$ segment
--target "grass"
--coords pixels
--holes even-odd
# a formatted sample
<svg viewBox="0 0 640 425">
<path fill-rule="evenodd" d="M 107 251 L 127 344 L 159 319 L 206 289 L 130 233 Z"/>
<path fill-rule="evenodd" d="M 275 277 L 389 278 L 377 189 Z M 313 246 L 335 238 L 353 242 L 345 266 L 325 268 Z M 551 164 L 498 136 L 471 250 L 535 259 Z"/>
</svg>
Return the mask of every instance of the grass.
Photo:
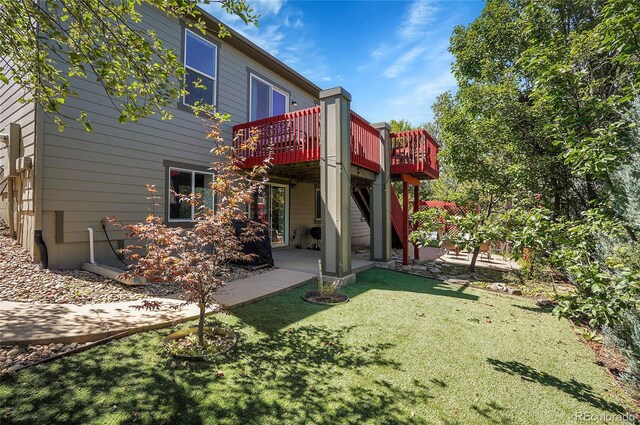
<svg viewBox="0 0 640 425">
<path fill-rule="evenodd" d="M 343 289 L 353 299 L 347 304 L 331 307 L 307 304 L 300 298 L 306 286 L 236 310 L 233 314 L 216 314 L 208 320 L 234 328 L 241 338 L 235 350 L 213 363 L 189 363 L 173 360 L 163 353 L 161 342 L 168 329 L 130 336 L 63 359 L 29 368 L 0 382 L 0 423 L 113 423 L 220 424 L 346 423 L 407 424 L 434 423 L 458 424 L 481 423 L 576 423 L 578 413 L 597 418 L 619 418 L 631 406 L 601 367 L 594 364 L 594 354 L 579 341 L 566 323 L 537 308 L 530 300 L 445 284 L 416 276 L 376 269 L 359 274 L 357 283 Z"/>
</svg>

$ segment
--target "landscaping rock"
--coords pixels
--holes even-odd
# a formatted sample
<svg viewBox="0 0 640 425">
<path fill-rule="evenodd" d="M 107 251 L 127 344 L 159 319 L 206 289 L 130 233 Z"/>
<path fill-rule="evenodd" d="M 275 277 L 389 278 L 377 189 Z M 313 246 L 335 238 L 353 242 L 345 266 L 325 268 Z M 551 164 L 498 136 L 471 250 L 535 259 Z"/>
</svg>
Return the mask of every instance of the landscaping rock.
<svg viewBox="0 0 640 425">
<path fill-rule="evenodd" d="M 517 288 L 508 287 L 508 293 L 512 295 L 516 295 L 520 296 L 523 294 L 521 290 Z"/>
<path fill-rule="evenodd" d="M 0 346 L 0 375 L 5 374 L 10 374 L 14 373 L 21 368 L 29 365 L 78 348 L 87 344 L 71 343 L 73 344 L 65 344 L 33 345 L 23 348 L 16 346 Z M 52 345 L 55 350 L 51 349 Z"/>
<path fill-rule="evenodd" d="M 179 286 L 173 283 L 157 283 L 141 286 L 132 286 L 124 285 L 107 278 L 82 270 L 47 270 L 40 269 L 39 265 L 32 262 L 28 253 L 8 237 L 8 230 L 5 224 L 0 220 L 0 301 L 7 301 L 37 303 L 52 303 L 87 304 L 143 300 L 149 297 L 163 297 L 169 295 L 179 294 L 180 290 Z M 236 280 L 271 270 L 267 268 L 256 271 L 251 271 L 238 268 L 230 268 L 228 281 Z"/>
<path fill-rule="evenodd" d="M 454 278 L 450 278 L 445 280 L 445 283 L 463 285 L 468 285 L 470 281 L 463 279 Z"/>
</svg>

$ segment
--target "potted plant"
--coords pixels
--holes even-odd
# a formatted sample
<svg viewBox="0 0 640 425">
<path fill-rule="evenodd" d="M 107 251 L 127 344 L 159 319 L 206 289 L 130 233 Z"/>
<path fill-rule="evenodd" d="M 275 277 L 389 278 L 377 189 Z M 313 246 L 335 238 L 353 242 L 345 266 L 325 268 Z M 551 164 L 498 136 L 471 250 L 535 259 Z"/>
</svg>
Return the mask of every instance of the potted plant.
<svg viewBox="0 0 640 425">
<path fill-rule="evenodd" d="M 236 342 L 236 335 L 229 329 L 205 328 L 205 314 L 207 309 L 215 304 L 214 294 L 224 284 L 229 274 L 229 262 L 249 261 L 252 255 L 243 253 L 243 244 L 256 240 L 263 231 L 264 224 L 246 219 L 244 206 L 250 203 L 254 194 L 260 189 L 266 179 L 266 165 L 257 166 L 248 172 L 240 170 L 238 151 L 255 148 L 256 137 L 250 138 L 237 150 L 224 142 L 220 135 L 219 126 L 227 118 L 212 112 L 204 112 L 207 117 L 205 124 L 208 128 L 207 138 L 214 142 L 212 152 L 217 159 L 212 165 L 213 177 L 209 186 L 188 194 L 172 193 L 179 201 L 195 208 L 192 226 L 179 227 L 169 226 L 152 211 L 142 223 L 121 225 L 127 231 L 127 237 L 137 242 L 127 247 L 121 251 L 132 262 L 124 275 L 142 275 L 150 282 L 175 282 L 180 285 L 187 303 L 196 303 L 199 308 L 198 327 L 179 331 L 167 337 L 163 346 L 172 354 L 189 358 L 206 358 L 229 350 Z M 154 186 L 147 186 L 154 204 L 158 197 Z M 145 302 L 140 308 L 158 308 L 158 303 Z M 238 232 L 235 225 L 238 220 L 246 222 Z M 118 223 L 117 219 L 111 217 L 110 222 Z M 206 204 L 203 199 L 211 201 Z"/>
</svg>

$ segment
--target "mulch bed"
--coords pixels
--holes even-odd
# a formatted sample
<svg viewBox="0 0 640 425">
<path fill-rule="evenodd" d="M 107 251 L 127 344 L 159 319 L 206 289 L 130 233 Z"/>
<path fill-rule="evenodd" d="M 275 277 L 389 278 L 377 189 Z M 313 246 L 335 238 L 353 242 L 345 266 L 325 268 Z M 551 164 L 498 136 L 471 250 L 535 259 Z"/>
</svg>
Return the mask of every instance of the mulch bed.
<svg viewBox="0 0 640 425">
<path fill-rule="evenodd" d="M 345 303 L 349 301 L 349 297 L 345 294 L 337 292 L 332 294 L 323 294 L 319 291 L 306 291 L 303 296 L 303 299 L 308 302 L 315 304 L 326 305 L 332 305 Z"/>
</svg>

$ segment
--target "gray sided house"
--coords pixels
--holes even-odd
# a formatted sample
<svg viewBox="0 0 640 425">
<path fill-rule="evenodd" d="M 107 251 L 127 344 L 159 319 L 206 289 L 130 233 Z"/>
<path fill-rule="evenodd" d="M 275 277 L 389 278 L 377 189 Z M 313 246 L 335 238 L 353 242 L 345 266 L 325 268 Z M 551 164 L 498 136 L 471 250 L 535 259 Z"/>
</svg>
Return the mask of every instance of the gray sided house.
<svg viewBox="0 0 640 425">
<path fill-rule="evenodd" d="M 27 94 L 14 82 L 0 87 L 0 217 L 36 262 L 46 253 L 49 269 L 77 268 L 89 260 L 89 226 L 94 230 L 96 262 L 119 265 L 102 228 L 102 218 L 113 215 L 128 222 L 141 221 L 153 209 L 144 185 L 155 184 L 161 199 L 154 212 L 173 225 L 187 225 L 192 219 L 192 210 L 176 201 L 171 191 L 187 193 L 205 187 L 210 180 L 211 144 L 205 138 L 205 127 L 187 106 L 200 98 L 214 104 L 221 113 L 231 115 L 231 122 L 222 127 L 225 140 L 259 125 L 263 142 L 277 149 L 269 185 L 250 213 L 268 222 L 273 247 L 307 247 L 312 241 L 309 228 L 322 226 L 323 257 L 327 273 L 342 276 L 350 275 L 351 245 L 380 245 L 371 256 L 377 261 L 390 261 L 392 211 L 398 202 L 389 185 L 394 151 L 402 163 L 431 160 L 436 173 L 435 151 L 416 158 L 411 144 L 392 151 L 390 133 L 384 124 L 375 128 L 350 110 L 350 94 L 339 88 L 325 91 L 232 30 L 232 37 L 221 39 L 215 36 L 217 19 L 206 15 L 212 30 L 207 36 L 189 31 L 179 20 L 173 19 L 152 8 L 143 7 L 143 26 L 154 29 L 167 45 L 180 53 L 187 71 L 187 83 L 200 79 L 204 85 L 176 103 L 172 120 L 164 121 L 155 116 L 133 123 L 119 124 L 118 114 L 98 82 L 81 79 L 72 80 L 78 97 L 69 98 L 62 112 L 74 117 L 83 109 L 92 121 L 93 133 L 74 123 L 60 133 L 52 117 L 32 103 L 19 103 Z M 122 234 L 107 228 L 115 249 L 123 245 Z M 328 165 L 337 160 L 341 174 L 334 175 Z M 395 176 L 409 181 L 414 172 Z M 394 222 L 395 239 L 403 227 Z"/>
</svg>

